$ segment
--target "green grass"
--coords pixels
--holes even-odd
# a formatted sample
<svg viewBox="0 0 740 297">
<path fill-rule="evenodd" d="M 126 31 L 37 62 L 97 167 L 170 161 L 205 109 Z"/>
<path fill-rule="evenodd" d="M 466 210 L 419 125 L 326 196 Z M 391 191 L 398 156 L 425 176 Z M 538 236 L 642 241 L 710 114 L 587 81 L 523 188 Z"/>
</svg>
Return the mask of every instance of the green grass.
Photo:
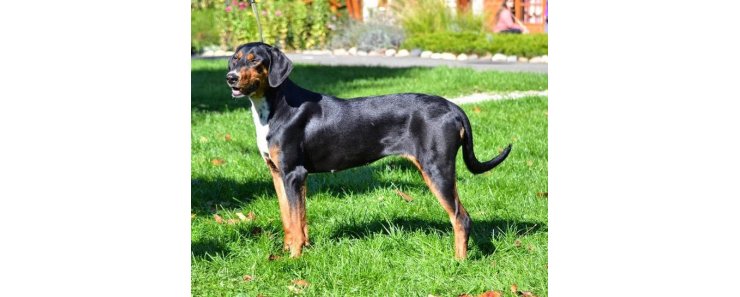
<svg viewBox="0 0 740 297">
<path fill-rule="evenodd" d="M 465 293 L 476 295 L 488 290 L 509 291 L 511 283 L 538 296 L 547 296 L 547 198 L 538 196 L 537 192 L 547 192 L 547 97 L 536 97 L 463 106 L 473 125 L 478 159 L 490 159 L 509 142 L 514 144 L 512 153 L 504 163 L 489 173 L 474 176 L 466 170 L 459 153 L 457 167 L 460 198 L 473 219 L 468 261 L 454 261 L 452 228 L 445 212 L 427 188 L 415 167 L 402 158 L 387 158 L 367 166 L 334 173 L 308 175 L 307 217 L 312 244 L 299 259 L 290 259 L 282 250 L 282 225 L 270 174 L 257 152 L 249 104 L 231 99 L 223 78 L 225 62 L 194 60 L 192 69 L 192 157 L 191 208 L 195 216 L 191 229 L 192 274 L 191 283 L 193 296 L 291 296 L 291 280 L 304 279 L 310 284 L 299 293 L 306 296 L 455 296 Z M 346 97 L 407 91 L 435 93 L 447 96 L 469 93 L 473 84 L 485 91 L 544 89 L 547 84 L 547 75 L 478 72 L 461 69 L 400 69 L 314 66 L 296 65 L 291 79 L 307 88 Z M 232 225 L 215 223 L 213 213 L 226 219 L 236 219 L 236 212 L 255 213 L 255 220 Z M 397 188 L 415 199 L 408 203 L 395 193 Z M 212 159 L 225 160 L 223 165 L 212 165 Z M 255 278 L 248 282 L 241 278 L 249 274 Z"/>
</svg>

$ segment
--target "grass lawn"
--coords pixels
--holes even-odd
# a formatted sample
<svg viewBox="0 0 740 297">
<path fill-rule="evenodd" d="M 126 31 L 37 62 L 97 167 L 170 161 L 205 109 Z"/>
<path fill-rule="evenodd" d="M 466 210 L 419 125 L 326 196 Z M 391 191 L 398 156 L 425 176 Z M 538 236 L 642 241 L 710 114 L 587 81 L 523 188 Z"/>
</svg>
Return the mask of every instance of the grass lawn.
<svg viewBox="0 0 740 297">
<path fill-rule="evenodd" d="M 312 246 L 305 248 L 302 258 L 290 259 L 282 249 L 282 229 L 279 210 L 269 171 L 258 154 L 248 100 L 234 101 L 224 81 L 226 61 L 222 60 L 192 60 L 192 143 L 191 206 L 194 216 L 191 227 L 191 283 L 193 296 L 283 296 L 297 294 L 308 296 L 455 296 L 467 293 L 475 296 L 491 289 L 508 293 L 512 283 L 539 296 L 547 296 L 547 195 L 547 146 L 547 97 L 535 97 L 463 106 L 473 125 L 475 150 L 479 159 L 488 160 L 509 143 L 514 143 L 512 153 L 506 161 L 490 172 L 474 176 L 466 170 L 459 153 L 457 166 L 459 195 L 473 222 L 467 262 L 454 260 L 452 227 L 445 212 L 423 182 L 420 174 L 410 162 L 396 157 L 387 158 L 367 166 L 334 173 L 308 175 L 307 218 Z M 344 97 L 403 92 L 417 92 L 454 96 L 480 91 L 542 90 L 547 88 L 547 75 L 481 72 L 464 69 L 430 68 L 393 69 L 373 67 L 338 67 L 295 65 L 291 79 L 305 88 Z M 396 194 L 396 189 L 406 193 L 414 199 L 408 202 Z M 236 212 L 253 215 L 253 219 L 241 221 Z M 224 219 L 221 225 L 214 220 L 215 213 Z"/>
</svg>

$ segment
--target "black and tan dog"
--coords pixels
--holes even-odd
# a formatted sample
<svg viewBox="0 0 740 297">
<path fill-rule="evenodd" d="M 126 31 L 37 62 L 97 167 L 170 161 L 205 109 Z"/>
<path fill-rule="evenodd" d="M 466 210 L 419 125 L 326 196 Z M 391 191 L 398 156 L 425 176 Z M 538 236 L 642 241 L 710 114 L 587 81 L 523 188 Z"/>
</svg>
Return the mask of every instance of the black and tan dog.
<svg viewBox="0 0 740 297">
<path fill-rule="evenodd" d="M 421 94 L 400 94 L 344 100 L 303 89 L 287 78 L 292 70 L 292 62 L 278 49 L 262 43 L 250 43 L 239 46 L 229 61 L 229 71 L 226 77 L 234 98 L 247 97 L 251 100 L 259 151 L 270 169 L 279 202 L 284 233 L 284 248 L 290 250 L 291 258 L 300 256 L 304 245 L 308 245 L 308 231 L 306 221 L 306 182 L 308 173 L 331 172 L 368 164 L 389 155 L 398 155 L 409 159 L 420 171 L 425 182 L 447 212 L 454 229 L 455 245 L 455 256 L 461 259 L 466 257 L 471 221 L 458 196 L 456 184 L 455 162 L 458 149 L 463 146 L 463 159 L 468 169 L 475 174 L 487 172 L 505 160 L 511 150 L 511 144 L 499 155 L 487 162 L 481 163 L 474 157 L 472 132 L 467 116 L 459 107 L 441 97 Z"/>
</svg>

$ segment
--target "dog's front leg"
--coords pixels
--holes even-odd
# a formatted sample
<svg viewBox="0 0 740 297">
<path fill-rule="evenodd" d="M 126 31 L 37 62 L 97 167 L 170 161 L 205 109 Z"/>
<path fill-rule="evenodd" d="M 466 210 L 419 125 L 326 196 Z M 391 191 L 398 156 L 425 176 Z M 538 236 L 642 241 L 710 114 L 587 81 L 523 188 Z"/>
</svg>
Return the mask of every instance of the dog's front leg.
<svg viewBox="0 0 740 297">
<path fill-rule="evenodd" d="M 284 234 L 284 250 L 290 250 L 291 257 L 297 257 L 301 255 L 302 247 L 309 245 L 308 232 L 306 220 L 306 211 L 305 207 L 307 171 L 302 167 L 297 167 L 289 170 L 277 168 L 279 167 L 267 158 L 265 161 L 270 169 L 280 208 Z"/>
<path fill-rule="evenodd" d="M 306 186 L 307 170 L 301 166 L 283 171 L 283 182 L 287 200 L 288 223 L 286 237 L 286 243 L 290 251 L 290 257 L 298 257 L 301 255 L 303 246 L 308 245 L 308 231 L 306 219 Z"/>
</svg>

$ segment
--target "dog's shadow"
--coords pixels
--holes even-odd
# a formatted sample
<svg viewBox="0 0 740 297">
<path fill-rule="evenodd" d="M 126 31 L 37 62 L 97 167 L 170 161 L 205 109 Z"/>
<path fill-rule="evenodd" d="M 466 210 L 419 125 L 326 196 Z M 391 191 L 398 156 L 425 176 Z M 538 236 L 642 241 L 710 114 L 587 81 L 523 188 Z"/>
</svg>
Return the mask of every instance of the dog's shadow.
<svg viewBox="0 0 740 297">
<path fill-rule="evenodd" d="M 394 170 L 411 171 L 418 173 L 417 169 L 407 160 L 397 159 L 390 159 L 369 165 L 350 169 L 334 173 L 328 173 L 310 174 L 307 183 L 308 190 L 307 199 L 315 195 L 328 195 L 342 200 L 348 193 L 357 194 L 362 194 L 385 188 L 402 188 L 425 187 L 419 173 L 419 183 L 414 183 L 382 178 L 380 172 L 385 169 Z M 218 210 L 225 209 L 235 209 L 251 202 L 258 197 L 276 197 L 274 187 L 271 176 L 265 170 L 264 174 L 258 174 L 260 178 L 244 182 L 221 178 L 209 179 L 199 178 L 191 179 L 191 210 L 198 215 L 211 214 Z"/>
<path fill-rule="evenodd" d="M 355 224 L 340 226 L 330 237 L 334 239 L 348 238 L 355 239 L 362 239 L 371 237 L 378 234 L 388 234 L 392 226 L 397 227 L 405 232 L 419 232 L 430 233 L 453 234 L 452 225 L 446 220 L 429 220 L 414 218 L 402 217 L 399 217 L 388 220 L 376 220 L 369 223 Z M 540 232 L 547 232 L 547 226 L 533 222 L 525 222 L 506 220 L 476 220 L 473 218 L 470 235 L 470 239 L 469 243 L 475 245 L 481 252 L 483 257 L 494 253 L 496 249 L 492 241 L 494 238 L 498 238 L 508 233 L 512 232 L 518 236 L 522 236 Z M 492 239 L 492 230 L 494 234 Z"/>
</svg>

